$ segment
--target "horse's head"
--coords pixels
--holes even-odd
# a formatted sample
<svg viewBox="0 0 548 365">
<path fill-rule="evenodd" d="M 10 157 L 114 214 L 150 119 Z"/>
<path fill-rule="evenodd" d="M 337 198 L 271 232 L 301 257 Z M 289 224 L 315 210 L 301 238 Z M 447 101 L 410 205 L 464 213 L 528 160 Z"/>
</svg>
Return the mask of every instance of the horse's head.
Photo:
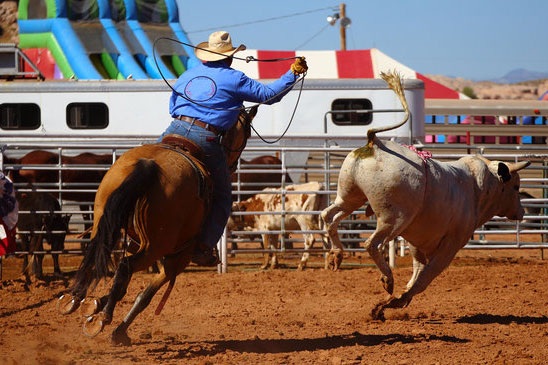
<svg viewBox="0 0 548 365">
<path fill-rule="evenodd" d="M 248 139 L 251 133 L 251 125 L 253 118 L 257 115 L 258 106 L 255 106 L 247 111 L 245 110 L 240 111 L 237 121 L 231 129 L 226 132 L 222 140 L 222 144 L 227 158 L 227 163 L 231 172 L 235 171 L 237 166 L 238 160 L 246 145 Z"/>
</svg>

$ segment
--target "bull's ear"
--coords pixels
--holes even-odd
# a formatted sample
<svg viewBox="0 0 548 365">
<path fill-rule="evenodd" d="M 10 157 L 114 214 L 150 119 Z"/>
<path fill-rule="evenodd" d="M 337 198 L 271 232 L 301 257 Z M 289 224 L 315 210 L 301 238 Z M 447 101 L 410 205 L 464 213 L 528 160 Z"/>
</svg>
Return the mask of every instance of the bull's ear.
<svg viewBox="0 0 548 365">
<path fill-rule="evenodd" d="M 511 179 L 511 175 L 510 171 L 508 167 L 505 163 L 500 162 L 498 165 L 498 171 L 497 171 L 499 178 L 503 181 L 501 182 L 506 182 L 510 180 Z"/>
</svg>

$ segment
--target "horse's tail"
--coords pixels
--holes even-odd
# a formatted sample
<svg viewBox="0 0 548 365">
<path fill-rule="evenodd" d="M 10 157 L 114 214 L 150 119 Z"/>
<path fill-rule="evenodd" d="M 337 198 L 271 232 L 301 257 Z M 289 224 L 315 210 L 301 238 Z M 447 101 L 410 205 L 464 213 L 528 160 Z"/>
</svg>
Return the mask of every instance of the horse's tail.
<svg viewBox="0 0 548 365">
<path fill-rule="evenodd" d="M 91 239 L 77 273 L 71 291 L 75 296 L 82 296 L 90 286 L 95 285 L 103 278 L 109 274 L 109 269 L 113 269 L 114 265 L 111 259 L 111 253 L 121 238 L 121 228 L 127 228 L 128 221 L 132 217 L 137 200 L 143 196 L 151 186 L 157 183 L 161 168 L 151 159 L 140 159 L 135 165 L 133 171 L 129 174 L 118 188 L 111 193 L 105 204 L 103 214 L 100 218 L 95 236 Z"/>
</svg>

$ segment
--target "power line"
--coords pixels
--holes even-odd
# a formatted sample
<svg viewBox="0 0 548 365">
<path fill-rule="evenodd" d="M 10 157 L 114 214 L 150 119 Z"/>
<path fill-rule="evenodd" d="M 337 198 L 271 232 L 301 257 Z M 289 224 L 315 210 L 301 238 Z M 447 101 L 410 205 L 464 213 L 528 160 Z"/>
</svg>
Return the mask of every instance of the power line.
<svg viewBox="0 0 548 365">
<path fill-rule="evenodd" d="M 327 27 L 331 25 L 328 23 L 322 27 L 319 31 L 307 40 L 295 48 L 295 50 L 297 50 L 302 47 L 308 43 L 313 39 L 316 37 L 327 28 Z"/>
<path fill-rule="evenodd" d="M 211 28 L 207 28 L 198 30 L 188 31 L 187 30 L 186 34 L 203 32 L 214 30 L 231 28 L 260 23 L 282 19 L 297 16 L 303 15 L 316 12 L 328 10 L 336 11 L 338 8 L 334 6 L 327 7 L 313 10 L 312 10 L 280 16 L 262 19 L 248 22 L 229 25 L 218 26 Z"/>
</svg>

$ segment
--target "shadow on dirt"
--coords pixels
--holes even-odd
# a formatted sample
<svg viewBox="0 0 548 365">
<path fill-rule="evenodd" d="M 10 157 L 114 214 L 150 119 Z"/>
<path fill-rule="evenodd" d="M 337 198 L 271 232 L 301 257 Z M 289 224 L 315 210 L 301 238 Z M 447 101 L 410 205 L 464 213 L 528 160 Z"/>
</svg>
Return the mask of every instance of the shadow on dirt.
<svg viewBox="0 0 548 365">
<path fill-rule="evenodd" d="M 16 309 L 0 312 L 0 318 L 4 318 L 29 310 L 39 308 L 48 303 L 59 298 L 59 296 L 65 293 L 69 284 L 71 277 L 71 273 L 64 273 L 61 275 L 52 274 L 48 275 L 43 275 L 42 279 L 34 279 L 34 281 L 29 283 L 23 278 L 11 280 L 7 280 L 0 283 L 0 292 L 4 291 L 8 292 L 13 291 L 17 292 L 19 291 L 32 293 L 33 288 L 46 287 L 58 288 L 60 286 L 65 287 L 48 298 Z"/>
<path fill-rule="evenodd" d="M 162 360 L 188 358 L 203 356 L 211 356 L 228 351 L 233 351 L 243 353 L 257 353 L 261 354 L 268 353 L 289 353 L 293 352 L 327 350 L 358 345 L 367 346 L 390 345 L 396 343 L 415 343 L 437 341 L 441 341 L 449 343 L 465 343 L 470 341 L 452 336 L 424 335 L 408 335 L 398 334 L 376 335 L 366 335 L 356 332 L 349 335 L 329 336 L 320 338 L 304 339 L 264 339 L 236 340 L 182 343 L 178 341 L 174 344 L 183 345 L 187 349 L 174 351 L 171 357 L 165 357 L 167 348 L 173 349 L 173 346 L 164 346 L 159 349 L 148 351 L 162 353 Z"/>
<path fill-rule="evenodd" d="M 502 324 L 507 325 L 512 323 L 521 324 L 544 324 L 548 323 L 548 317 L 544 316 L 538 317 L 524 316 L 504 315 L 506 316 L 487 314 L 477 314 L 475 315 L 462 317 L 456 320 L 456 323 L 481 324 Z"/>
<path fill-rule="evenodd" d="M 58 299 L 58 297 L 65 291 L 60 291 L 49 298 L 47 299 L 42 300 L 38 302 L 30 304 L 24 307 L 9 311 L 5 311 L 0 313 L 0 318 L 8 317 L 21 312 L 28 310 L 39 308 L 48 303 L 54 300 Z"/>
</svg>

